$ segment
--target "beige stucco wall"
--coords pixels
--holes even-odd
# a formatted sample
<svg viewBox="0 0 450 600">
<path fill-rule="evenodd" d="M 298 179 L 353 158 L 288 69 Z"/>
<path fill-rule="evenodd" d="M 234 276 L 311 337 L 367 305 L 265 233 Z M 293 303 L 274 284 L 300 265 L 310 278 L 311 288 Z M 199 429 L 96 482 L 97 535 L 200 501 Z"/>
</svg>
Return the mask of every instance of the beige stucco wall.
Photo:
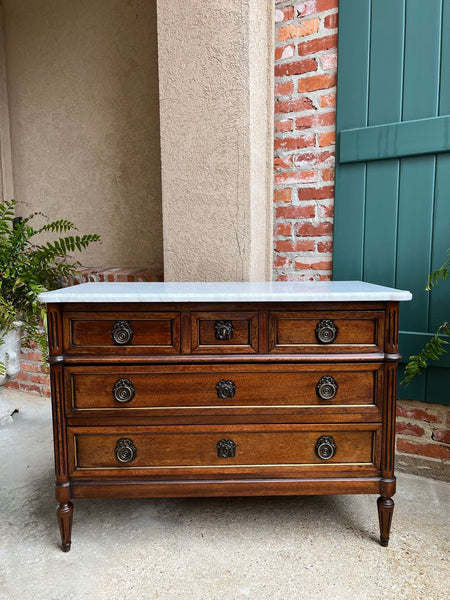
<svg viewBox="0 0 450 600">
<path fill-rule="evenodd" d="M 3 0 L 13 174 L 16 199 L 28 203 L 23 211 L 42 210 L 52 218 L 72 219 L 82 232 L 99 232 L 104 243 L 83 255 L 83 263 L 88 266 L 138 267 L 162 269 L 162 238 L 156 16 L 156 0 Z"/>
<path fill-rule="evenodd" d="M 158 0 L 158 26 L 164 250 L 164 274 L 166 280 L 262 280 L 271 278 L 271 146 L 273 90 L 272 83 L 273 5 L 272 0 L 191 0 L 185 3 L 174 0 Z"/>
<path fill-rule="evenodd" d="M 14 197 L 14 192 L 12 170 L 10 129 L 9 108 L 7 93 L 7 79 L 5 53 L 5 49 L 3 19 L 2 11 L 0 9 L 0 200 L 4 201 Z"/>
</svg>

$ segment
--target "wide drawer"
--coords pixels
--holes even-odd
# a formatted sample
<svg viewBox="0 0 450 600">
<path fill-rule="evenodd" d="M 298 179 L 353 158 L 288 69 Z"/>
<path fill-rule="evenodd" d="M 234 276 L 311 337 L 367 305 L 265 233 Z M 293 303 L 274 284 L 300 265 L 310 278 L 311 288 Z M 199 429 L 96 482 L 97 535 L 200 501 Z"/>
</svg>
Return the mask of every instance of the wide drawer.
<svg viewBox="0 0 450 600">
<path fill-rule="evenodd" d="M 87 478 L 91 476 L 120 477 L 206 477 L 210 476 L 233 477 L 252 475 L 269 476 L 294 476 L 307 471 L 317 476 L 329 472 L 341 475 L 343 471 L 357 474 L 378 471 L 379 465 L 381 426 L 376 424 L 317 426 L 284 425 L 173 427 L 68 428 L 70 472 L 72 477 Z"/>
<path fill-rule="evenodd" d="M 180 352 L 180 312 L 114 312 L 67 312 L 63 313 L 64 341 L 64 351 L 68 353 L 113 354 L 175 354 Z"/>
<path fill-rule="evenodd" d="M 258 352 L 258 311 L 219 311 L 209 312 L 204 311 L 200 312 L 191 312 L 191 330 L 192 354 L 227 354 L 231 353 L 244 354 L 250 354 Z"/>
<path fill-rule="evenodd" d="M 320 354 L 337 353 L 355 353 L 382 352 L 384 347 L 384 311 L 308 311 L 269 311 L 269 351 L 273 353 L 316 353 Z"/>
<path fill-rule="evenodd" d="M 250 408 L 254 414 L 285 412 L 289 414 L 320 415 L 341 413 L 350 415 L 349 409 L 354 408 L 353 412 L 369 412 L 373 419 L 381 418 L 380 409 L 382 364 L 369 363 L 348 364 L 309 365 L 255 365 L 213 366 L 189 365 L 66 367 L 65 380 L 67 404 L 65 413 L 70 416 L 100 417 L 105 415 L 125 418 L 156 415 L 204 415 L 213 414 L 228 415 L 249 413 Z"/>
</svg>

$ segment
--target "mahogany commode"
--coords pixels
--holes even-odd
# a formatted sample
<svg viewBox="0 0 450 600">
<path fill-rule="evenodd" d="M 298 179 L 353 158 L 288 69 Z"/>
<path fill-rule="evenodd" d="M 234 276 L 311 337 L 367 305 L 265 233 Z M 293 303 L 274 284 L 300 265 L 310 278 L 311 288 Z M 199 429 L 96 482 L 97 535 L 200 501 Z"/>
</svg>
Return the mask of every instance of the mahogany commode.
<svg viewBox="0 0 450 600">
<path fill-rule="evenodd" d="M 329 282 L 295 283 L 269 282 L 265 283 L 90 283 L 42 294 L 40 300 L 47 303 L 54 435 L 57 511 L 63 550 L 71 549 L 72 498 L 279 495 L 377 493 L 381 545 L 387 545 L 394 503 L 394 450 L 398 315 L 398 301 L 411 299 L 411 293 L 360 282 Z"/>
</svg>

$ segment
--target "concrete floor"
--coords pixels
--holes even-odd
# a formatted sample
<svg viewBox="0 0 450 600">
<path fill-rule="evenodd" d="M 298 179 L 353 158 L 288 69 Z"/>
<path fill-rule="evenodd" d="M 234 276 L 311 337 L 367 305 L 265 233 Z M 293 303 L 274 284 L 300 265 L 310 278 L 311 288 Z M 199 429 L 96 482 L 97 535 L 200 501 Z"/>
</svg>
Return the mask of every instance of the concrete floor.
<svg viewBox="0 0 450 600">
<path fill-rule="evenodd" d="M 384 549 L 377 543 L 378 529 L 375 496 L 285 497 L 200 499 L 78 500 L 75 504 L 72 550 L 67 554 L 60 551 L 53 493 L 53 458 L 50 408 L 48 399 L 10 391 L 7 399 L 19 407 L 13 423 L 0 429 L 0 512 L 0 600 L 98 600 L 133 599 L 233 600 L 250 598 L 260 600 L 320 599 L 371 600 L 446 600 L 450 597 L 449 506 L 450 483 L 399 473 L 390 547 Z"/>
</svg>

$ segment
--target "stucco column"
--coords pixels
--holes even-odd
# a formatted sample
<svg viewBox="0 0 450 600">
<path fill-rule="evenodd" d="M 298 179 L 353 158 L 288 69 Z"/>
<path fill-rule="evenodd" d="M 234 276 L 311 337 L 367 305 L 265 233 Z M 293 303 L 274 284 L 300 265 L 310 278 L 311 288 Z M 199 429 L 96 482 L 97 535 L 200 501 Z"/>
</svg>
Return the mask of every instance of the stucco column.
<svg viewBox="0 0 450 600">
<path fill-rule="evenodd" d="M 272 0 L 190 0 L 184 3 L 177 0 L 158 0 L 157 5 L 161 137 L 164 274 L 166 281 L 214 281 L 271 280 L 272 246 L 272 164 L 273 94 L 272 77 L 273 15 Z"/>
<path fill-rule="evenodd" d="M 5 54 L 4 26 L 3 7 L 1 1 L 0 4 L 0 200 L 7 201 L 14 198 L 14 192 L 11 153 L 9 109 L 7 86 L 6 59 Z"/>
</svg>

